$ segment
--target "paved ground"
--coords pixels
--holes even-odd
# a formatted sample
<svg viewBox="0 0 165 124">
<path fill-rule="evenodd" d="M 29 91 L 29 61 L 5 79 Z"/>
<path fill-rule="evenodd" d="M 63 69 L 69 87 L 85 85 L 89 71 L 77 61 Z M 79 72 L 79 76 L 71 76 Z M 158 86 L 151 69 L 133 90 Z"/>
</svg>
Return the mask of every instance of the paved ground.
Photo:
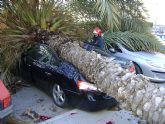
<svg viewBox="0 0 165 124">
<path fill-rule="evenodd" d="M 129 112 L 124 110 L 118 111 L 117 112 L 104 110 L 103 111 L 95 112 L 87 112 L 76 109 L 74 110 L 73 110 L 64 114 L 57 116 L 51 119 L 41 123 L 39 124 L 112 124 L 138 124 L 138 119 L 132 115 L 133 114 Z"/>
<path fill-rule="evenodd" d="M 25 116 L 23 116 L 23 114 L 26 110 L 31 109 L 39 114 L 44 115 L 51 117 L 53 117 L 64 113 L 70 110 L 68 109 L 62 109 L 54 105 L 54 104 L 51 98 L 47 95 L 41 91 L 34 87 L 29 87 L 27 88 L 23 88 L 14 95 L 12 96 L 14 108 L 14 116 L 19 119 L 28 121 L 32 121 L 31 120 L 29 117 Z"/>
<path fill-rule="evenodd" d="M 41 124 L 83 124 L 87 122 L 90 124 L 106 124 L 106 122 L 111 121 L 114 123 L 112 124 L 136 124 L 138 123 L 138 119 L 133 116 L 130 112 L 124 110 L 116 112 L 104 110 L 105 111 L 93 112 L 88 112 L 76 109 L 73 110 L 69 109 L 62 109 L 54 105 L 52 98 L 51 98 L 47 95 L 41 91 L 34 87 L 30 87 L 26 88 L 23 88 L 14 95 L 12 96 L 13 100 L 14 108 L 14 116 L 19 119 L 27 121 L 32 121 L 29 117 L 25 116 L 23 116 L 23 114 L 26 110 L 31 109 L 41 115 L 45 115 L 53 118 Z"/>
</svg>

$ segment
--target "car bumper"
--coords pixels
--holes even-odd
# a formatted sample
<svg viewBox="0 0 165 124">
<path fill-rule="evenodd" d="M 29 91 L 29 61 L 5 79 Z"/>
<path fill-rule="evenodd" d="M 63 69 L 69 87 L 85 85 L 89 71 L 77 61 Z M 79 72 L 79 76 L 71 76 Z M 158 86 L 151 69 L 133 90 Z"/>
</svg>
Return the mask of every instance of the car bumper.
<svg viewBox="0 0 165 124">
<path fill-rule="evenodd" d="M 107 96 L 103 93 L 92 93 L 90 92 L 86 94 L 85 97 L 85 98 L 82 103 L 83 108 L 88 110 L 91 111 L 95 110 L 106 109 L 106 108 L 109 109 L 117 105 L 118 103 L 115 98 L 111 97 L 112 96 Z"/>
<path fill-rule="evenodd" d="M 12 110 L 13 106 L 11 105 L 5 109 L 1 111 L 0 112 L 0 120 L 6 117 L 12 113 L 13 112 L 13 108 Z"/>
<path fill-rule="evenodd" d="M 150 78 L 148 79 L 152 82 L 161 83 L 165 83 L 165 79 L 154 78 L 148 77 L 146 78 Z"/>
<path fill-rule="evenodd" d="M 147 76 L 150 80 L 150 81 L 160 83 L 164 83 L 165 81 L 165 69 L 161 70 L 158 70 L 154 69 L 156 70 L 151 70 L 151 75 Z"/>
<path fill-rule="evenodd" d="M 149 65 L 144 65 L 142 66 L 141 64 L 141 68 L 144 69 L 142 71 L 144 76 L 145 76 L 149 79 L 151 80 L 149 81 L 160 83 L 164 83 L 165 81 L 165 69 L 163 68 L 154 67 Z"/>
</svg>

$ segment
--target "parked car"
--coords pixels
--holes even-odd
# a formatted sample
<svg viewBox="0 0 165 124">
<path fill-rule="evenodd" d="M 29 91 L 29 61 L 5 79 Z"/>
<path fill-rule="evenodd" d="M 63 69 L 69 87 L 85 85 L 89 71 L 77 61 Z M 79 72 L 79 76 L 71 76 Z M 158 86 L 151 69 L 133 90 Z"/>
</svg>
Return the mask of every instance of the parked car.
<svg viewBox="0 0 165 124">
<path fill-rule="evenodd" d="M 99 48 L 96 46 L 95 46 L 89 42 L 84 42 L 83 44 L 83 48 L 89 51 L 94 51 L 99 54 L 103 55 L 102 56 L 110 58 L 113 62 L 118 63 L 123 69 L 127 69 L 131 72 L 129 73 L 135 73 L 135 67 L 132 61 L 129 60 L 124 58 L 115 56 L 112 54 L 111 53 L 111 52 L 107 50 L 103 50 Z"/>
<path fill-rule="evenodd" d="M 63 108 L 68 106 L 68 104 L 72 101 L 69 101 L 73 98 L 80 98 L 84 99 L 84 104 L 82 105 L 88 105 L 86 109 L 93 110 L 99 107 L 103 107 L 109 108 L 113 106 L 117 105 L 117 101 L 112 97 L 108 96 L 97 88 L 94 83 L 88 82 L 75 66 L 68 62 L 63 60 L 62 59 L 58 57 L 57 53 L 48 46 L 45 44 L 34 44 L 33 46 L 28 49 L 23 53 L 21 58 L 21 62 L 19 65 L 19 73 L 25 80 L 29 80 L 29 79 L 33 82 L 39 87 L 50 94 L 53 98 L 55 104 L 58 106 Z"/>
<path fill-rule="evenodd" d="M 13 110 L 12 111 L 11 97 L 9 92 L 6 88 L 1 80 L 0 81 L 0 124 L 4 122 L 7 117 L 11 114 Z"/>
<path fill-rule="evenodd" d="M 111 47 L 109 49 L 112 55 L 130 60 L 134 63 L 137 75 L 138 74 L 142 74 L 150 79 L 151 81 L 156 82 L 165 82 L 165 55 L 157 52 L 151 52 L 139 51 L 135 52 L 128 48 L 128 47 L 118 43 L 110 43 Z"/>
</svg>

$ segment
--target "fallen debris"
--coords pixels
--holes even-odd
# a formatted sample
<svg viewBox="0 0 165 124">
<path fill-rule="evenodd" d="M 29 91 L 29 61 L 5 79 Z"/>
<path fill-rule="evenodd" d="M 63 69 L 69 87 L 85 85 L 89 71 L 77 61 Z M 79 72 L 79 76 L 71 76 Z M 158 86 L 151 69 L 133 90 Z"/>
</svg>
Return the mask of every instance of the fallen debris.
<svg viewBox="0 0 165 124">
<path fill-rule="evenodd" d="M 39 114 L 34 111 L 33 111 L 30 109 L 29 109 L 24 112 L 26 113 L 23 113 L 23 116 L 27 116 L 28 117 L 34 121 L 36 122 L 39 121 L 40 117 L 39 119 Z"/>
<path fill-rule="evenodd" d="M 113 124 L 112 121 L 110 121 L 105 124 Z"/>
<path fill-rule="evenodd" d="M 40 115 L 40 119 L 41 121 L 45 121 L 51 118 L 51 117 L 46 116 L 44 115 Z"/>
<path fill-rule="evenodd" d="M 27 112 L 26 110 L 24 114 L 23 112 L 23 116 L 26 116 L 33 120 L 35 122 L 39 122 L 47 120 L 51 118 L 52 117 L 49 117 L 45 115 L 40 115 L 36 112 L 30 109 L 27 110 Z"/>
</svg>

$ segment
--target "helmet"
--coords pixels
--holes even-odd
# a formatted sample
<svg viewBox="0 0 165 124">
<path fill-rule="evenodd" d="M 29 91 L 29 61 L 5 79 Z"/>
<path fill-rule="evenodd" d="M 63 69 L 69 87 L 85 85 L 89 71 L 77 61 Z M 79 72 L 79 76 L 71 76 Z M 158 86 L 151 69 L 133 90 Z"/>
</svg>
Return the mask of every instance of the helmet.
<svg viewBox="0 0 165 124">
<path fill-rule="evenodd" d="M 102 32 L 100 28 L 96 27 L 93 31 L 93 33 L 97 35 L 98 36 L 102 36 Z"/>
</svg>

